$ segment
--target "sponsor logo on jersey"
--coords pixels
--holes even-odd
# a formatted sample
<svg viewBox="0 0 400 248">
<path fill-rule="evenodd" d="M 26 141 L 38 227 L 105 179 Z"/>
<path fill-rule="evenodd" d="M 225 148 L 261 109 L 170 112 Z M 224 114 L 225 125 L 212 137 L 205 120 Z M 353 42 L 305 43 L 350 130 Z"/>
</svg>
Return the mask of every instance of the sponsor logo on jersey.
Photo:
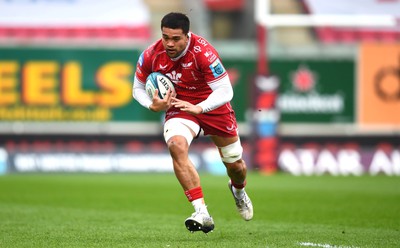
<svg viewBox="0 0 400 248">
<path fill-rule="evenodd" d="M 162 70 L 165 70 L 167 66 L 167 65 L 168 64 L 164 65 L 159 64 L 159 68 Z"/>
<path fill-rule="evenodd" d="M 214 53 L 208 60 L 210 62 L 214 62 L 212 61 L 216 60 L 217 57 Z"/>
<path fill-rule="evenodd" d="M 188 62 L 190 63 L 181 63 L 181 65 L 183 68 L 187 68 L 192 67 L 190 66 L 194 63 L 192 62 Z"/>
<path fill-rule="evenodd" d="M 166 113 L 167 118 L 168 117 L 173 116 L 179 114 L 179 112 L 175 111 L 174 112 L 170 112 Z"/>
<path fill-rule="evenodd" d="M 215 78 L 216 78 L 221 75 L 225 72 L 225 69 L 222 64 L 220 60 L 218 59 L 216 60 L 209 66 Z"/>
<path fill-rule="evenodd" d="M 210 62 L 214 61 L 217 57 L 212 51 L 213 50 L 208 49 L 207 50 L 204 54 L 207 59 L 208 57 L 208 61 Z"/>
<path fill-rule="evenodd" d="M 226 126 L 227 131 L 231 132 L 232 131 L 236 128 L 235 127 L 233 123 L 231 126 L 231 127 Z"/>
<path fill-rule="evenodd" d="M 194 50 L 195 53 L 197 53 L 201 52 L 201 47 L 199 46 L 194 46 L 193 50 Z"/>
<path fill-rule="evenodd" d="M 208 50 L 204 53 L 204 54 L 207 59 L 210 55 L 214 54 L 211 52 L 213 51 Z"/>
<path fill-rule="evenodd" d="M 203 38 L 200 37 L 197 41 L 197 42 L 205 47 L 208 45 L 207 41 Z"/>
</svg>

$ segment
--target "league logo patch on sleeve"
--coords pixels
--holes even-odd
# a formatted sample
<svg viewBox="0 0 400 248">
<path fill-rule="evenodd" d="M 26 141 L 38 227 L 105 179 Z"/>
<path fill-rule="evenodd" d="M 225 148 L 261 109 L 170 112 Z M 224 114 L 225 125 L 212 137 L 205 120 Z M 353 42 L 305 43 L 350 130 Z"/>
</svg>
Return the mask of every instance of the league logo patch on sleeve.
<svg viewBox="0 0 400 248">
<path fill-rule="evenodd" d="M 144 52 L 142 52 L 138 60 L 138 63 L 141 67 L 143 65 L 144 59 Z"/>
<path fill-rule="evenodd" d="M 222 64 L 220 60 L 218 59 L 217 59 L 209 66 L 211 70 L 212 71 L 215 78 L 219 76 L 225 72 L 225 69 Z"/>
</svg>

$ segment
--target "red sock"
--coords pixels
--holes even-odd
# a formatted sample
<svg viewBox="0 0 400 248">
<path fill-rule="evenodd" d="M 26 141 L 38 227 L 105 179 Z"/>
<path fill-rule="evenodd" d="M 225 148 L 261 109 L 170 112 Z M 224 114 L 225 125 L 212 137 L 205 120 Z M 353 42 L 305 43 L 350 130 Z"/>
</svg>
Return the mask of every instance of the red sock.
<svg viewBox="0 0 400 248">
<path fill-rule="evenodd" d="M 236 188 L 237 189 L 243 189 L 246 185 L 247 182 L 245 180 L 242 184 L 238 184 L 234 183 L 231 179 L 231 182 L 232 186 Z"/>
<path fill-rule="evenodd" d="M 194 188 L 193 188 L 189 190 L 185 191 L 185 194 L 190 202 L 191 202 L 197 199 L 202 198 L 203 198 L 203 194 L 201 186 L 198 187 Z"/>
</svg>

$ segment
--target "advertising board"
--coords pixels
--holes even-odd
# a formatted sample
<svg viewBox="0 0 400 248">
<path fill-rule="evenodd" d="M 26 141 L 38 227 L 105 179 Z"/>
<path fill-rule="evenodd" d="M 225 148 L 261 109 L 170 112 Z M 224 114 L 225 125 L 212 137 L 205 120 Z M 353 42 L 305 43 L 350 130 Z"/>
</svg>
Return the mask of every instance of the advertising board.
<svg viewBox="0 0 400 248">
<path fill-rule="evenodd" d="M 400 44 L 381 44 L 367 43 L 361 45 L 360 49 L 359 60 L 358 78 L 357 85 L 359 111 L 358 112 L 358 121 L 360 125 L 367 128 L 370 127 L 388 128 L 400 130 Z"/>
<path fill-rule="evenodd" d="M 354 62 L 345 60 L 277 60 L 270 64 L 271 69 L 280 79 L 280 93 L 277 101 L 278 109 L 280 109 L 282 123 L 330 123 L 334 122 L 345 123 L 354 123 L 354 118 L 355 101 L 354 76 Z"/>
<path fill-rule="evenodd" d="M 337 137 L 335 138 L 316 138 L 296 139 L 288 138 L 281 141 L 278 157 L 278 165 L 280 170 L 291 174 L 301 176 L 324 175 L 343 176 L 380 175 L 400 176 L 400 145 L 399 140 L 394 137 Z"/>
<path fill-rule="evenodd" d="M 63 48 L 0 48 L 0 122 L 39 122 L 56 124 L 63 122 L 159 122 L 161 117 L 159 113 L 154 113 L 145 109 L 132 99 L 132 83 L 136 63 L 141 51 L 137 49 L 111 49 Z M 248 97 L 247 93 L 246 80 L 252 72 L 253 62 L 247 62 L 227 61 L 225 66 L 229 72 L 233 86 L 237 95 L 233 101 L 239 123 L 244 121 Z"/>
</svg>

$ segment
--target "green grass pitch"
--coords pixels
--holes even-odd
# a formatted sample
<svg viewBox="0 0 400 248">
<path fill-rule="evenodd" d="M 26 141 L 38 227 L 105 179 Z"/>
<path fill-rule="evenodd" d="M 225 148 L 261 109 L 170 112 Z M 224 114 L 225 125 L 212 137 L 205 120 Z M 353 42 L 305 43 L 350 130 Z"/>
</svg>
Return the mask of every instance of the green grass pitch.
<svg viewBox="0 0 400 248">
<path fill-rule="evenodd" d="M 340 177 L 326 176 L 298 177 L 281 174 L 267 176 L 251 173 L 248 178 L 247 190 L 253 201 L 255 211 L 254 220 L 247 222 L 243 221 L 236 211 L 233 199 L 227 185 L 228 177 L 201 174 L 203 189 L 208 208 L 215 221 L 215 230 L 207 235 L 201 232 L 191 233 L 184 227 L 184 220 L 194 211 L 173 174 L 13 174 L 0 176 L 0 247 L 130 247 L 321 247 L 327 248 L 384 247 L 400 247 L 400 178 L 385 176 Z"/>
</svg>

